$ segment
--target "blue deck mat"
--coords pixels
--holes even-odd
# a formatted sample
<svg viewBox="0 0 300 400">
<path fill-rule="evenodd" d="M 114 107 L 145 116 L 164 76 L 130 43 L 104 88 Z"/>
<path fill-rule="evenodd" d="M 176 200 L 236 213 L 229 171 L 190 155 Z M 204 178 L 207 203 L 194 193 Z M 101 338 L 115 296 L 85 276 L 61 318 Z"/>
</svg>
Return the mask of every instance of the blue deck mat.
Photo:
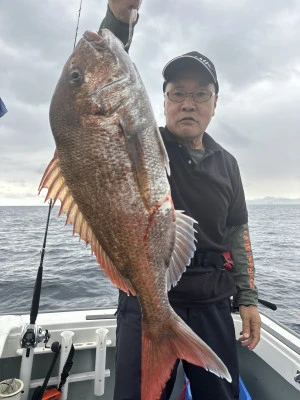
<svg viewBox="0 0 300 400">
<path fill-rule="evenodd" d="M 241 377 L 239 379 L 239 385 L 240 391 L 239 400 L 252 400 L 251 397 L 244 384 Z M 188 384 L 186 389 L 185 400 L 192 400 L 192 397 L 190 388 L 190 384 Z"/>
</svg>

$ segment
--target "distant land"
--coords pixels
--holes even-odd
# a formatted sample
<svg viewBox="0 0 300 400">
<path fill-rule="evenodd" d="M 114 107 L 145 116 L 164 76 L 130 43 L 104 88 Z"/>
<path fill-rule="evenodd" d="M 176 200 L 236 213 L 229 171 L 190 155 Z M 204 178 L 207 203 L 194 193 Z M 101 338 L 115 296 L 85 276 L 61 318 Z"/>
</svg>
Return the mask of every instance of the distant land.
<svg viewBox="0 0 300 400">
<path fill-rule="evenodd" d="M 291 199 L 287 198 L 267 197 L 263 197 L 265 198 L 259 199 L 246 200 L 247 204 L 264 204 L 268 205 L 277 204 L 300 204 L 300 198 Z"/>
<path fill-rule="evenodd" d="M 300 198 L 288 198 L 272 197 L 268 196 L 268 197 L 253 199 L 246 199 L 246 203 L 249 205 L 275 205 L 279 204 L 286 205 L 300 205 Z M 11 205 L 7 204 L 3 205 L 0 204 L 0 207 L 48 207 L 49 205 L 47 201 L 46 203 L 38 205 L 34 204 L 15 205 Z M 59 208 L 60 206 L 60 202 L 55 203 L 55 208 Z"/>
</svg>

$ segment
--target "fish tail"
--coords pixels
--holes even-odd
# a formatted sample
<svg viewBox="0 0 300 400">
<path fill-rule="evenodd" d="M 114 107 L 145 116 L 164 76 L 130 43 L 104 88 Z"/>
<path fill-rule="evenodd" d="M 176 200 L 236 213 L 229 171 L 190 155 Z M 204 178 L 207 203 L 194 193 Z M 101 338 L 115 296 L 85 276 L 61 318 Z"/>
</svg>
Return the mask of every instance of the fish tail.
<svg viewBox="0 0 300 400">
<path fill-rule="evenodd" d="M 195 365 L 202 367 L 220 377 L 224 378 L 231 383 L 231 377 L 226 367 L 220 359 L 207 344 L 196 335 L 184 322 L 184 321 L 173 312 L 172 315 L 161 330 L 162 334 L 152 334 L 143 323 L 142 338 L 142 369 L 141 392 L 141 400 L 155 400 L 159 399 L 167 381 L 170 378 L 171 372 L 177 359 L 183 359 Z"/>
</svg>

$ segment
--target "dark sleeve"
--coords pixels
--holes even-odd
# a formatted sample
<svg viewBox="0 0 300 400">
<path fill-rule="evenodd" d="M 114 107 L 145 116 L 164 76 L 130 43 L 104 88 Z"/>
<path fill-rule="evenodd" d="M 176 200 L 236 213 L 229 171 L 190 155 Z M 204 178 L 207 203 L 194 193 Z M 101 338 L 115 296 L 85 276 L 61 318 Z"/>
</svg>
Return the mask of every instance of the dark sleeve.
<svg viewBox="0 0 300 400">
<path fill-rule="evenodd" d="M 243 186 L 238 165 L 235 159 L 234 160 L 233 169 L 231 173 L 231 178 L 233 190 L 233 197 L 230 205 L 226 222 L 227 226 L 236 226 L 246 224 L 248 223 L 248 215 Z"/>
<path fill-rule="evenodd" d="M 102 22 L 100 26 L 99 31 L 102 29 L 107 29 L 109 30 L 117 37 L 122 41 L 124 45 L 126 45 L 128 41 L 129 31 L 129 24 L 127 24 L 118 20 L 114 15 L 113 15 L 108 6 L 106 15 Z M 138 21 L 136 21 L 135 26 L 137 22 Z"/>
</svg>

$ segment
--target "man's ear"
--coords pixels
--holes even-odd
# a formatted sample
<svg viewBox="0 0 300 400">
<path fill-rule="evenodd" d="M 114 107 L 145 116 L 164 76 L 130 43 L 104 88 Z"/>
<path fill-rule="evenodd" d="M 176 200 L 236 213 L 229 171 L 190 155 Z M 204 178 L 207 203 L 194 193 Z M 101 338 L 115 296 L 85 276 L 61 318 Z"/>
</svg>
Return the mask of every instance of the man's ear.
<svg viewBox="0 0 300 400">
<path fill-rule="evenodd" d="M 217 107 L 218 95 L 215 95 L 214 98 L 214 108 L 212 116 L 213 115 L 214 117 L 216 108 Z"/>
</svg>

